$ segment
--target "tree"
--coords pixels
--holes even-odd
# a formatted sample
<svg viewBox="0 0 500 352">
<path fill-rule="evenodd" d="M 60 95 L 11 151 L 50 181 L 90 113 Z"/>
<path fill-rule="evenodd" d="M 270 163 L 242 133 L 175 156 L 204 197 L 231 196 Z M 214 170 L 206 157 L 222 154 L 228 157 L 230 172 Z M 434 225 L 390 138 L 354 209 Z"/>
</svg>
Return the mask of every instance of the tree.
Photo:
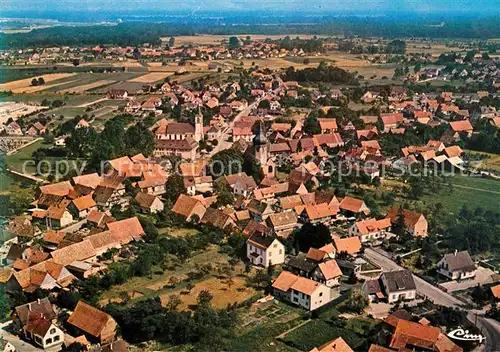
<svg viewBox="0 0 500 352">
<path fill-rule="evenodd" d="M 234 174 L 242 171 L 242 166 L 244 161 L 244 157 L 242 153 L 234 149 L 227 149 L 216 153 L 212 158 L 212 162 L 211 165 L 213 176 L 220 177 L 218 176 Z"/>
<path fill-rule="evenodd" d="M 170 37 L 168 44 L 169 47 L 172 48 L 175 46 L 175 37 L 171 36 L 173 37 Z"/>
<path fill-rule="evenodd" d="M 227 183 L 223 182 L 220 182 L 216 184 L 217 199 L 217 205 L 220 206 L 232 205 L 235 201 L 235 198 L 233 193 L 230 187 Z"/>
<path fill-rule="evenodd" d="M 309 58 L 305 58 L 303 61 L 304 66 L 305 65 L 309 65 L 310 63 L 310 59 Z"/>
<path fill-rule="evenodd" d="M 180 282 L 180 280 L 175 276 L 171 276 L 169 279 L 168 284 L 170 288 L 175 288 Z"/>
<path fill-rule="evenodd" d="M 393 228 L 393 233 L 397 235 L 399 238 L 403 237 L 406 232 L 407 228 L 406 226 L 404 212 L 401 206 L 398 210 L 397 218 Z"/>
<path fill-rule="evenodd" d="M 33 78 L 31 82 L 31 85 L 34 86 L 38 86 L 38 80 L 35 78 Z"/>
<path fill-rule="evenodd" d="M 168 310 L 173 311 L 175 311 L 182 302 L 182 301 L 179 296 L 179 295 L 174 294 L 169 296 L 165 305 L 165 306 Z"/>
<path fill-rule="evenodd" d="M 199 294 L 197 298 L 197 304 L 201 306 L 209 306 L 213 298 L 213 295 L 207 290 L 202 290 Z"/>
<path fill-rule="evenodd" d="M 146 156 L 150 156 L 154 150 L 155 144 L 155 138 L 153 133 L 147 128 L 143 124 L 139 125 L 134 125 L 128 128 L 125 134 L 125 154 L 133 155 L 141 153 Z"/>
<path fill-rule="evenodd" d="M 386 50 L 388 53 L 399 54 L 404 54 L 406 49 L 406 44 L 404 41 L 396 39 L 388 43 Z"/>
<path fill-rule="evenodd" d="M 258 107 L 260 109 L 270 109 L 270 101 L 268 99 L 264 99 L 259 102 Z"/>
<path fill-rule="evenodd" d="M 38 78 L 38 85 L 44 85 L 45 83 L 45 81 L 43 77 L 39 77 L 41 78 Z"/>
<path fill-rule="evenodd" d="M 165 188 L 165 198 L 173 204 L 174 203 L 175 203 L 178 198 L 180 194 L 183 194 L 187 192 L 182 176 L 176 173 L 175 174 L 168 178 Z"/>
<path fill-rule="evenodd" d="M 80 65 L 80 59 L 75 58 L 72 62 L 73 66 L 75 66 L 75 67 Z"/>
<path fill-rule="evenodd" d="M 349 298 L 345 301 L 345 303 L 344 307 L 348 310 L 357 314 L 362 314 L 364 311 L 368 306 L 368 301 L 359 290 L 351 290 L 349 294 Z"/>
<path fill-rule="evenodd" d="M 229 38 L 228 45 L 229 49 L 235 49 L 240 47 L 241 45 L 241 43 L 238 37 L 234 36 L 232 36 Z"/>
<path fill-rule="evenodd" d="M 317 134 L 321 133 L 321 129 L 320 129 L 316 114 L 310 113 L 306 119 L 304 126 L 304 132 L 310 135 Z"/>
<path fill-rule="evenodd" d="M 0 290 L 0 317 L 2 320 L 8 316 L 10 314 L 11 310 L 11 304 L 10 300 L 5 291 L 6 290 L 3 286 Z"/>
<path fill-rule="evenodd" d="M 320 223 L 316 225 L 309 223 L 305 223 L 298 231 L 293 234 L 293 238 L 296 243 L 298 243 L 299 249 L 304 252 L 306 252 L 311 248 L 320 248 L 326 244 L 331 243 L 331 237 L 329 229 L 324 225 Z"/>
<path fill-rule="evenodd" d="M 97 134 L 93 128 L 80 127 L 82 128 L 77 128 L 72 131 L 70 136 L 66 138 L 66 147 L 69 151 L 70 155 L 78 157 L 88 157 L 95 150 L 95 146 L 97 139 Z"/>
<path fill-rule="evenodd" d="M 157 228 L 155 227 L 153 223 L 145 218 L 142 217 L 139 219 L 145 233 L 147 241 L 150 242 L 154 242 L 159 237 L 159 233 Z"/>
</svg>

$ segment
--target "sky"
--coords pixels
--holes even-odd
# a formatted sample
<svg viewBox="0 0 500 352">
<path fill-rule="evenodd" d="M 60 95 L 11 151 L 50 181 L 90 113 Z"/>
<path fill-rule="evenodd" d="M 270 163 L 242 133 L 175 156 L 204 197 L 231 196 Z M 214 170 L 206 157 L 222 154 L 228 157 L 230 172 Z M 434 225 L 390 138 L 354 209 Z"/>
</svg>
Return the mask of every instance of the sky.
<svg viewBox="0 0 500 352">
<path fill-rule="evenodd" d="M 0 0 L 0 8 L 4 11 L 17 11 L 21 9 L 44 12 L 57 11 L 112 11 L 116 12 L 151 11 L 176 11 L 180 10 L 189 11 L 236 11 L 259 10 L 309 12 L 347 12 L 376 13 L 385 13 L 398 11 L 424 13 L 466 13 L 470 12 L 490 14 L 500 14 L 500 0 L 27 0 Z"/>
</svg>

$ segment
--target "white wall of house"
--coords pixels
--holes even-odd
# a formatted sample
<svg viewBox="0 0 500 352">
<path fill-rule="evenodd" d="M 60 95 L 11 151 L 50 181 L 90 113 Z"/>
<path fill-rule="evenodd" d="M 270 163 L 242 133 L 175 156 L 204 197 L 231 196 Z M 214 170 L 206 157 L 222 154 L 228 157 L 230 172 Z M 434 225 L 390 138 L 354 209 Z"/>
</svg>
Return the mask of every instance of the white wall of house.
<svg viewBox="0 0 500 352">
<path fill-rule="evenodd" d="M 388 302 L 390 303 L 394 303 L 400 300 L 411 300 L 415 299 L 416 295 L 416 290 L 408 290 L 404 291 L 400 291 L 396 292 L 388 293 Z"/>
<path fill-rule="evenodd" d="M 247 258 L 252 264 L 267 267 L 270 265 L 280 264 L 284 263 L 285 259 L 285 249 L 283 245 L 278 240 L 274 240 L 270 246 L 266 249 L 252 244 L 247 242 Z M 256 253 L 257 255 L 252 255 L 252 253 Z"/>
</svg>

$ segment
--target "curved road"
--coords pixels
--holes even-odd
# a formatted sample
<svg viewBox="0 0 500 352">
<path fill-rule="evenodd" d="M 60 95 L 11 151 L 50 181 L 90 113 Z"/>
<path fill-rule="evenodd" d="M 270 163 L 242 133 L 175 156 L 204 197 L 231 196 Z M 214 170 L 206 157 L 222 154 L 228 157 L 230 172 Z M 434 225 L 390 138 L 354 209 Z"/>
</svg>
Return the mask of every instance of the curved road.
<svg viewBox="0 0 500 352">
<path fill-rule="evenodd" d="M 485 335 L 486 339 L 484 344 L 478 347 L 475 351 L 500 351 L 500 323 L 492 319 L 487 318 L 483 316 L 484 312 L 479 310 L 469 310 L 467 316 L 468 320 L 472 322 Z M 463 302 L 413 274 L 414 280 L 419 294 L 426 297 L 436 304 L 449 307 L 463 309 Z M 398 270 L 404 269 L 389 258 L 378 252 L 367 247 L 364 252 L 365 257 L 378 265 L 385 271 Z"/>
</svg>

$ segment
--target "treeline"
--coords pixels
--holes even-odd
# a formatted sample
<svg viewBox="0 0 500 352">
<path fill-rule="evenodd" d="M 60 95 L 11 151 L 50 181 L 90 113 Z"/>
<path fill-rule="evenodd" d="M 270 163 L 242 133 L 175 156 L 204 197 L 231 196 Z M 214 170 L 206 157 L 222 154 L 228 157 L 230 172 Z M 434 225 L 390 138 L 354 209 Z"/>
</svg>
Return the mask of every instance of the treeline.
<svg viewBox="0 0 500 352">
<path fill-rule="evenodd" d="M 292 39 L 288 35 L 282 39 L 274 40 L 265 39 L 269 43 L 274 43 L 278 44 L 282 48 L 288 50 L 297 49 L 301 49 L 305 52 L 324 52 L 323 44 L 325 41 L 325 39 L 314 37 L 310 39 L 302 39 L 298 37 Z"/>
<path fill-rule="evenodd" d="M 312 24 L 249 24 L 236 24 L 229 26 L 223 26 L 218 23 L 169 23 L 131 22 L 121 23 L 115 26 L 90 26 L 78 28 L 64 26 L 32 30 L 28 33 L 0 34 L 0 49 L 70 45 L 81 45 L 114 44 L 124 46 L 132 46 L 144 43 L 160 44 L 160 37 L 165 37 L 181 35 L 194 35 L 198 33 L 218 35 L 238 35 L 252 33 L 275 35 L 284 34 L 337 35 L 372 37 L 416 37 L 439 38 L 491 38 L 500 37 L 500 30 L 497 17 L 483 18 L 471 18 L 449 19 L 443 25 L 437 26 L 437 21 L 427 20 L 423 18 L 416 19 L 362 18 L 336 18 L 335 22 L 327 22 Z"/>
<path fill-rule="evenodd" d="M 297 70 L 293 67 L 289 67 L 284 74 L 284 80 L 287 81 L 310 82 L 324 82 L 338 84 L 345 84 L 358 85 L 359 83 L 356 79 L 354 74 L 348 72 L 338 67 L 330 66 L 325 62 L 321 62 L 317 68 L 306 68 L 302 70 Z"/>
</svg>

